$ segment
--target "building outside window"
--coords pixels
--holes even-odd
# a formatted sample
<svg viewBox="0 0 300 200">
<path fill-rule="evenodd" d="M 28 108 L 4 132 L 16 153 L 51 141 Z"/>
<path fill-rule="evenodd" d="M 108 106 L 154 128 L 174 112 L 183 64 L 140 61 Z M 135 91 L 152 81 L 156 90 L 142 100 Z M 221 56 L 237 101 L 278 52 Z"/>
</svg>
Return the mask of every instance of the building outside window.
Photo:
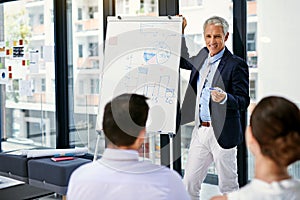
<svg viewBox="0 0 300 200">
<path fill-rule="evenodd" d="M 99 55 L 98 48 L 98 43 L 91 43 L 87 44 L 89 45 L 89 55 L 90 57 L 97 56 Z"/>
<path fill-rule="evenodd" d="M 248 33 L 247 36 L 247 51 L 256 51 L 256 46 L 255 33 Z"/>
<path fill-rule="evenodd" d="M 83 56 L 83 46 L 84 45 L 80 44 L 78 46 L 78 57 L 82 58 Z"/>
<path fill-rule="evenodd" d="M 46 91 L 46 80 L 47 79 L 43 78 L 41 80 L 41 91 L 44 92 Z"/>
<path fill-rule="evenodd" d="M 255 80 L 250 80 L 250 98 L 254 100 L 256 100 L 256 84 Z"/>
<path fill-rule="evenodd" d="M 130 16 L 138 16 L 143 15 L 158 16 L 158 0 L 116 0 L 116 15 L 125 16 L 123 15 Z"/>
<path fill-rule="evenodd" d="M 93 94 L 99 94 L 99 79 L 91 79 L 90 82 L 90 93 Z"/>
<path fill-rule="evenodd" d="M 97 111 L 99 100 L 99 84 L 101 76 L 100 71 L 103 60 L 102 56 L 103 44 L 103 20 L 103 0 L 70 0 L 68 3 L 68 12 L 70 13 L 67 24 L 71 28 L 68 33 L 71 43 L 68 54 L 70 58 L 69 63 L 70 71 L 72 71 L 71 78 L 73 81 L 69 95 L 72 101 L 69 108 L 72 112 L 70 126 L 73 131 L 70 132 L 70 145 L 74 145 L 78 147 L 84 146 L 88 148 L 90 153 L 94 153 L 97 138 L 96 125 Z M 98 153 L 101 153 L 103 149 L 102 143 L 98 145 L 102 147 Z"/>
<path fill-rule="evenodd" d="M 40 14 L 39 17 L 39 22 L 41 25 L 44 24 L 44 14 Z"/>
<path fill-rule="evenodd" d="M 181 7 L 189 7 L 202 6 L 203 4 L 203 0 L 183 0 L 179 3 L 181 3 Z"/>
<path fill-rule="evenodd" d="M 90 19 L 94 19 L 95 17 L 95 13 L 98 13 L 98 7 L 96 6 L 94 7 L 89 7 L 88 9 L 89 17 Z"/>
<path fill-rule="evenodd" d="M 2 96 L 1 103 L 1 125 L 2 139 L 7 142 L 2 144 L 2 150 L 7 151 L 19 148 L 46 147 L 50 147 L 55 148 L 55 135 L 50 133 L 50 129 L 55 132 L 56 127 L 55 116 L 55 89 L 52 80 L 55 80 L 54 69 L 54 61 L 52 57 L 45 61 L 44 55 L 49 55 L 53 54 L 54 40 L 54 26 L 51 13 L 53 9 L 53 1 L 49 0 L 32 0 L 30 1 L 24 0 L 1 3 L 0 22 L 1 26 L 0 31 L 0 43 L 4 45 L 6 52 L 5 56 L 0 56 L 0 68 L 7 70 L 9 78 L 0 88 Z M 18 55 L 14 53 L 16 49 L 20 50 Z M 41 121 L 46 122 L 40 126 Z"/>
<path fill-rule="evenodd" d="M 300 42 L 299 40 L 300 28 L 293 25 L 297 21 L 293 13 L 300 13 L 296 10 L 300 5 L 298 1 L 293 1 L 287 2 L 280 0 L 275 2 L 270 0 L 252 0 L 247 2 L 247 45 L 248 49 L 247 50 L 250 75 L 250 85 L 251 103 L 248 109 L 248 116 L 250 115 L 252 110 L 260 99 L 269 95 L 277 95 L 285 97 L 296 103 L 300 108 L 300 94 L 293 91 L 297 91 L 297 87 L 295 83 L 299 82 L 298 75 L 300 71 L 298 66 L 297 51 L 297 46 L 293 45 L 287 45 L 289 39 L 277 40 L 284 35 L 289 35 L 289 38 L 298 38 L 292 41 L 294 44 Z M 289 166 L 289 173 L 295 178 L 300 179 L 300 162 L 297 162 Z M 254 162 L 252 154 L 249 152 L 248 160 L 249 166 L 248 174 L 249 179 L 252 179 L 254 175 Z M 282 51 L 279 49 L 289 49 L 289 51 Z M 272 5 L 272 9 L 268 9 L 270 4 Z M 284 9 L 282 9 L 282 5 L 284 5 Z M 282 24 L 279 29 L 279 24 Z"/>
<path fill-rule="evenodd" d="M 82 8 L 78 8 L 78 18 L 76 19 L 81 20 L 82 20 L 83 16 L 82 18 Z"/>
</svg>

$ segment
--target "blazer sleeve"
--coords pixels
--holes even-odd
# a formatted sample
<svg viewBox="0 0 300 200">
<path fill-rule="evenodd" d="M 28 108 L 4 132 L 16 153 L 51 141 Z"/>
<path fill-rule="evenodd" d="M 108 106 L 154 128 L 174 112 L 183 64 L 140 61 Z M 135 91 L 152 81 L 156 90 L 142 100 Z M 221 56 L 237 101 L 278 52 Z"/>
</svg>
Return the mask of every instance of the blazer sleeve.
<svg viewBox="0 0 300 200">
<path fill-rule="evenodd" d="M 186 41 L 184 37 L 182 40 L 181 51 L 180 68 L 188 70 L 197 71 L 199 71 L 201 67 L 208 55 L 208 49 L 205 47 L 200 50 L 197 55 L 190 57 L 187 46 L 186 45 Z"/>
<path fill-rule="evenodd" d="M 249 91 L 249 71 L 247 63 L 245 62 L 241 59 L 234 56 L 233 69 L 231 76 L 232 76 L 231 87 L 230 86 L 231 91 L 228 91 L 227 96 L 227 103 L 228 109 L 241 110 L 246 110 L 250 102 Z"/>
<path fill-rule="evenodd" d="M 191 59 L 188 52 L 188 49 L 186 45 L 186 41 L 184 37 L 183 37 L 181 41 L 182 41 L 181 44 L 181 53 L 180 64 L 180 68 L 188 70 L 192 70 L 192 66 L 193 68 L 191 61 L 192 57 Z"/>
</svg>

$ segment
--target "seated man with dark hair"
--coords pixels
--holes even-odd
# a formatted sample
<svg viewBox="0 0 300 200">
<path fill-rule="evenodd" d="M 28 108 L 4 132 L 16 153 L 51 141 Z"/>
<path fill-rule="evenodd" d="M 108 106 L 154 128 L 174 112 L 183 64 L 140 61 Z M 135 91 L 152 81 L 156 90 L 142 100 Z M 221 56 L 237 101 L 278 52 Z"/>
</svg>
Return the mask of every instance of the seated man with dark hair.
<svg viewBox="0 0 300 200">
<path fill-rule="evenodd" d="M 75 170 L 70 179 L 67 195 L 67 200 L 82 199 L 103 199 L 107 200 L 114 199 L 130 200 L 135 199 L 139 199 L 160 200 L 158 199 L 171 200 L 178 199 L 182 200 L 189 199 L 180 176 L 175 172 L 163 166 L 155 165 L 147 161 L 139 161 L 138 150 L 144 142 L 146 132 L 145 128 L 148 115 L 149 107 L 146 102 L 147 98 L 141 95 L 133 94 L 124 94 L 115 98 L 105 106 L 103 120 L 103 130 L 105 135 L 108 139 L 109 143 L 103 154 L 102 158 L 95 162 L 84 165 Z"/>
</svg>

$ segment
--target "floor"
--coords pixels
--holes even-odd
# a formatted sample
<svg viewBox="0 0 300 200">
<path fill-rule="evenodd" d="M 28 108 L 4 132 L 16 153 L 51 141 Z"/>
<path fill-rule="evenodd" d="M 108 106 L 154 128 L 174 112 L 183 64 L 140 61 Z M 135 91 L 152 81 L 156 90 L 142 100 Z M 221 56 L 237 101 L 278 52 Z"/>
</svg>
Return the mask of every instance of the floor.
<svg viewBox="0 0 300 200">
<path fill-rule="evenodd" d="M 208 184 L 203 183 L 202 186 L 203 190 L 202 188 L 200 198 L 202 200 L 208 200 L 212 197 L 218 195 L 220 195 L 221 194 L 218 187 L 219 186 Z"/>
</svg>

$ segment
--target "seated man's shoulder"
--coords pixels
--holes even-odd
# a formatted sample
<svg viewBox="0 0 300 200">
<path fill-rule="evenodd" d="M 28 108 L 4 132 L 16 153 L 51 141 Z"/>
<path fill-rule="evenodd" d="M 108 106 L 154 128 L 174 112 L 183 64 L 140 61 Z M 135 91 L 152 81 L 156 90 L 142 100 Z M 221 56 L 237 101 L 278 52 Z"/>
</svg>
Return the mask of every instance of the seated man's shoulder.
<svg viewBox="0 0 300 200">
<path fill-rule="evenodd" d="M 176 180 L 176 179 L 181 181 L 181 176 L 176 171 L 172 170 L 169 168 L 165 166 L 150 163 L 144 162 L 146 163 L 142 163 L 142 168 L 141 165 L 138 169 L 145 175 L 146 174 L 148 174 L 149 177 L 153 176 L 154 177 L 164 177 L 165 180 Z"/>
<path fill-rule="evenodd" d="M 89 162 L 91 163 L 87 163 L 80 166 L 73 171 L 72 175 L 80 176 L 81 175 L 89 174 L 91 173 L 93 168 L 95 168 L 95 162 Z"/>
</svg>

